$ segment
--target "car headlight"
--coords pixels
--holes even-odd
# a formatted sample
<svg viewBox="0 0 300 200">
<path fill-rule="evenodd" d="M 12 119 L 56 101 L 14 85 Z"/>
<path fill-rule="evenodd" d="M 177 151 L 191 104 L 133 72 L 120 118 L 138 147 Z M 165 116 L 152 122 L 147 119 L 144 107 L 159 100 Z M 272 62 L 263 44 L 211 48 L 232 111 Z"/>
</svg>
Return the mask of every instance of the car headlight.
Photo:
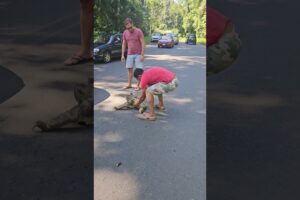
<svg viewBox="0 0 300 200">
<path fill-rule="evenodd" d="M 93 52 L 96 53 L 98 53 L 100 50 L 98 48 L 94 48 Z"/>
</svg>

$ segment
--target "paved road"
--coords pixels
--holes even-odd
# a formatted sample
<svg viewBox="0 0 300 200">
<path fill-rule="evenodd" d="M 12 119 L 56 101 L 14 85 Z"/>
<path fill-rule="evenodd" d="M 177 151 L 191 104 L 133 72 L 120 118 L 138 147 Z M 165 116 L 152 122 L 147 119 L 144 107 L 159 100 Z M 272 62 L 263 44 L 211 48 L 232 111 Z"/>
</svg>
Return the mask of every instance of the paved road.
<svg viewBox="0 0 300 200">
<path fill-rule="evenodd" d="M 166 67 L 176 73 L 180 81 L 179 89 L 165 96 L 167 116 L 159 116 L 156 122 L 142 121 L 136 118 L 137 111 L 114 111 L 112 107 L 124 101 L 123 96 L 129 92 L 120 89 L 126 84 L 126 71 L 123 63 L 117 60 L 109 64 L 99 64 L 94 66 L 95 87 L 102 90 L 96 90 L 95 107 L 94 159 L 94 188 L 95 200 L 184 200 L 204 200 L 206 189 L 205 183 L 206 163 L 206 84 L 205 67 L 206 57 L 205 47 L 198 45 L 196 46 L 181 44 L 172 49 L 159 49 L 154 45 L 150 45 L 146 48 L 145 67 L 158 65 Z M 119 167 L 115 166 L 119 162 L 123 163 Z M 105 96 L 105 101 L 101 96 Z"/>
<path fill-rule="evenodd" d="M 300 150 L 299 145 L 299 103 L 300 99 L 299 92 L 299 29 L 295 28 L 291 32 L 284 27 L 294 27 L 298 23 L 299 1 L 295 0 L 288 1 L 256 0 L 247 1 L 243 0 L 229 0 L 225 1 L 209 0 L 208 4 L 218 9 L 233 20 L 241 38 L 243 45 L 241 53 L 236 63 L 229 69 L 218 75 L 207 78 L 207 138 L 208 164 L 207 183 L 208 199 L 240 199 L 247 200 L 254 199 L 258 200 L 265 199 L 279 200 L 284 199 L 299 199 L 299 191 L 298 187 L 299 177 Z"/>
<path fill-rule="evenodd" d="M 25 87 L 15 95 L 0 105 L 0 199 L 45 200 L 63 200 L 70 199 L 75 200 L 92 199 L 93 177 L 93 147 L 92 128 L 68 128 L 54 133 L 44 134 L 33 133 L 31 129 L 34 122 L 39 119 L 46 120 L 71 107 L 76 103 L 73 94 L 73 88 L 76 83 L 85 83 L 91 71 L 93 63 L 71 67 L 65 67 L 62 63 L 64 59 L 74 53 L 79 46 L 79 1 L 68 0 L 64 1 L 57 0 L 45 2 L 33 0 L 5 0 L 0 2 L 0 65 L 5 69 L 9 69 L 20 77 L 24 81 Z M 5 85 L 6 89 L 10 91 L 12 85 Z"/>
</svg>

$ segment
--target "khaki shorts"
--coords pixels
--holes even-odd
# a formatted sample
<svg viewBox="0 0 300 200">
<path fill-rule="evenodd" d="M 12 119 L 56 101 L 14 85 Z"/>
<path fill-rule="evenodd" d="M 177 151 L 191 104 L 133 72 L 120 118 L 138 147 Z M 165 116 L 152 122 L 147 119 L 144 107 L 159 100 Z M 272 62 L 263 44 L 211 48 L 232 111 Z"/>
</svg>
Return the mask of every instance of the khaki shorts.
<svg viewBox="0 0 300 200">
<path fill-rule="evenodd" d="M 227 32 L 222 35 L 218 42 L 212 45 L 207 48 L 207 75 L 210 75 L 215 74 L 221 71 L 222 71 L 232 65 L 238 56 L 240 51 L 241 43 L 237 33 L 234 31 L 230 31 L 232 32 Z"/>
<path fill-rule="evenodd" d="M 176 76 L 170 83 L 168 83 L 160 82 L 150 86 L 150 87 L 147 88 L 147 92 L 148 90 L 151 94 L 156 95 L 161 95 L 169 92 L 174 90 L 178 87 L 179 83 L 178 79 L 177 78 Z"/>
</svg>

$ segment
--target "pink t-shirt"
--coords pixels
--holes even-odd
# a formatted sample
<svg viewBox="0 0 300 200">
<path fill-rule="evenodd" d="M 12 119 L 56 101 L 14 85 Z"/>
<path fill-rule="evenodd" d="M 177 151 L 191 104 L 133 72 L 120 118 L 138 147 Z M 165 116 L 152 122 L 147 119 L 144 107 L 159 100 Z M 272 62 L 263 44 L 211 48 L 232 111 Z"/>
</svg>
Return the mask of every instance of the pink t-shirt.
<svg viewBox="0 0 300 200">
<path fill-rule="evenodd" d="M 123 40 L 127 41 L 128 47 L 128 55 L 139 54 L 141 54 L 142 49 L 142 45 L 140 41 L 141 38 L 144 38 L 144 35 L 142 31 L 138 28 L 134 27 L 132 34 L 130 31 L 126 30 L 124 31 L 123 36 Z"/>
<path fill-rule="evenodd" d="M 176 77 L 176 74 L 162 67 L 156 66 L 145 70 L 142 75 L 140 85 L 142 89 L 145 89 L 147 87 L 160 82 L 169 83 Z"/>
<path fill-rule="evenodd" d="M 226 25 L 230 22 L 229 18 L 225 16 L 216 10 L 209 7 L 207 7 L 207 46 L 209 46 L 217 42 L 222 35 L 223 35 Z"/>
</svg>

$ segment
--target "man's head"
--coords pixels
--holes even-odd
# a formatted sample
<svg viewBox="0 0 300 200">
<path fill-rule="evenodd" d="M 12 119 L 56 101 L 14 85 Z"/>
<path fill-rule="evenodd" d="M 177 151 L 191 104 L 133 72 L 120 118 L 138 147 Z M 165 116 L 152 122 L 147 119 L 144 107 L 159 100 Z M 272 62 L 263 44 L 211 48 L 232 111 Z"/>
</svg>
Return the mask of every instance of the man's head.
<svg viewBox="0 0 300 200">
<path fill-rule="evenodd" d="M 140 80 L 142 76 L 144 70 L 139 68 L 136 68 L 134 72 L 134 77 L 138 80 Z"/>
<path fill-rule="evenodd" d="M 126 18 L 124 21 L 125 28 L 130 31 L 133 31 L 133 22 L 131 18 Z"/>
</svg>

